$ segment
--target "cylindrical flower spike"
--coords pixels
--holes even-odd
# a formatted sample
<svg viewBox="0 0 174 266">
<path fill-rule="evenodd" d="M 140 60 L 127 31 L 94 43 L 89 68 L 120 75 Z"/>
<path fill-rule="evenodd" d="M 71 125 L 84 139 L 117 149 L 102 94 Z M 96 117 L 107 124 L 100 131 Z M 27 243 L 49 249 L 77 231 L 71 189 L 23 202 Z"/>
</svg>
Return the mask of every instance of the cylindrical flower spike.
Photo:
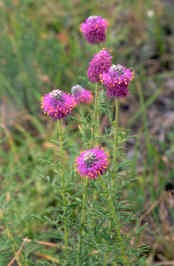
<svg viewBox="0 0 174 266">
<path fill-rule="evenodd" d="M 76 166 L 77 170 L 80 175 L 80 176 L 84 176 L 94 179 L 101 175 L 105 173 L 109 164 L 108 157 L 108 153 L 104 152 L 104 150 L 98 147 L 96 147 L 91 149 L 90 149 L 83 152 L 80 155 L 76 160 Z"/>
<path fill-rule="evenodd" d="M 97 54 L 96 53 L 90 62 L 90 64 L 88 70 L 88 76 L 89 80 L 93 83 L 101 81 L 100 80 L 100 75 L 104 72 L 108 72 L 109 68 L 111 67 L 112 61 L 112 57 L 109 52 L 105 49 L 101 49 Z"/>
<path fill-rule="evenodd" d="M 108 98 L 120 97 L 124 97 L 128 95 L 128 86 L 130 82 L 133 78 L 134 77 L 134 73 L 129 69 L 119 64 L 117 65 L 112 65 L 107 73 L 103 73 L 100 77 L 102 83 L 103 83 L 107 90 L 107 94 Z"/>
<path fill-rule="evenodd" d="M 108 23 L 106 19 L 104 19 L 100 16 L 89 16 L 91 17 L 87 18 L 85 22 L 81 24 L 80 29 L 84 36 L 87 41 L 91 44 L 96 44 L 104 42 L 106 38 L 106 32 L 108 25 Z"/>
<path fill-rule="evenodd" d="M 93 98 L 93 96 L 91 92 L 90 91 L 83 88 L 79 85 L 78 84 L 74 86 L 73 86 L 71 90 L 75 100 L 77 104 L 82 103 L 90 104 L 92 102 Z"/>
<path fill-rule="evenodd" d="M 58 90 L 54 90 L 47 94 L 42 97 L 42 101 L 41 105 L 44 112 L 50 117 L 54 120 L 60 119 L 65 117 L 69 114 L 70 114 L 73 108 L 76 104 L 74 97 L 61 91 L 62 90 L 56 89 Z"/>
</svg>

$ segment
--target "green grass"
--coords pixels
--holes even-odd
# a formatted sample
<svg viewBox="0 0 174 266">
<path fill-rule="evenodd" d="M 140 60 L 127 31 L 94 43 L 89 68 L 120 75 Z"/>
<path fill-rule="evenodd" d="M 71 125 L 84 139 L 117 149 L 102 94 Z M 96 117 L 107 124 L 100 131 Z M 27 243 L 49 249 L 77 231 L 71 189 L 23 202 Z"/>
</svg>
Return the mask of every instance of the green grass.
<svg viewBox="0 0 174 266">
<path fill-rule="evenodd" d="M 61 265 L 127 265 L 137 266 L 146 265 L 162 265 L 163 261 L 173 261 L 173 231 L 172 227 L 174 219 L 172 211 L 173 195 L 165 190 L 166 183 L 172 183 L 173 173 L 173 129 L 171 125 L 163 142 L 153 133 L 153 124 L 158 126 L 157 122 L 150 119 L 151 110 L 158 108 L 157 101 L 166 97 L 165 84 L 173 76 L 173 39 L 165 31 L 166 25 L 170 26 L 173 20 L 159 1 L 116 1 L 80 1 L 4 1 L 0 2 L 1 39 L 0 48 L 0 106 L 1 110 L 0 127 L 0 189 L 0 265 L 7 265 L 15 258 L 13 265 Z M 89 180 L 87 184 L 75 171 L 74 162 L 80 151 L 87 149 L 90 144 L 91 130 L 94 126 L 93 115 L 93 105 L 76 108 L 63 124 L 63 142 L 64 152 L 59 152 L 57 124 L 45 117 L 41 112 L 40 97 L 51 89 L 60 88 L 68 92 L 74 84 L 79 83 L 93 91 L 96 87 L 91 85 L 86 76 L 89 61 L 95 52 L 95 48 L 86 43 L 79 30 L 79 25 L 87 17 L 94 14 L 101 15 L 109 20 L 108 38 L 105 46 L 112 50 L 113 61 L 132 67 L 136 71 L 135 79 L 130 88 L 130 96 L 120 104 L 120 120 L 118 138 L 118 164 L 114 165 L 117 174 L 112 172 L 112 156 L 110 168 L 106 174 L 96 180 Z M 111 126 L 113 118 L 113 103 L 108 102 L 102 91 L 99 96 L 100 132 L 97 140 L 112 155 L 114 130 Z M 126 102 L 131 107 L 126 114 L 122 108 Z M 154 10 L 154 16 L 150 17 L 146 13 L 150 10 Z M 130 158 L 129 151 L 133 152 Z"/>
</svg>

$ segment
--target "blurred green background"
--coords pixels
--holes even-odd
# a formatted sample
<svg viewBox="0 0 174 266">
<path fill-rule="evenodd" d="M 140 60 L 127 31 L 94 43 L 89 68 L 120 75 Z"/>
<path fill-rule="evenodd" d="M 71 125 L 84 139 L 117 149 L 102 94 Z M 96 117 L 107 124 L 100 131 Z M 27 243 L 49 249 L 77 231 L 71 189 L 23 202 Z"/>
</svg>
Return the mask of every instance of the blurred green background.
<svg viewBox="0 0 174 266">
<path fill-rule="evenodd" d="M 130 129 L 131 134 L 137 136 L 137 141 L 130 139 L 127 144 L 127 158 L 134 158 L 135 175 L 139 180 L 139 185 L 131 195 L 136 201 L 137 214 L 142 218 L 142 223 L 147 224 L 142 241 L 149 244 L 150 248 L 147 254 L 147 264 L 151 266 L 152 262 L 174 261 L 173 249 L 174 245 L 174 216 L 172 212 L 174 204 L 174 144 L 174 18 L 174 4 L 172 0 L 109 0 L 56 0 L 4 0 L 0 0 L 0 117 L 0 134 L 1 140 L 0 168 L 1 188 L 8 199 L 8 191 L 13 191 L 15 185 L 20 192 L 21 184 L 16 185 L 15 180 L 6 178 L 17 174 L 6 169 L 13 169 L 16 161 L 20 161 L 24 177 L 27 170 L 35 165 L 31 158 L 35 152 L 39 154 L 52 145 L 48 142 L 53 126 L 43 115 L 40 108 L 40 97 L 55 87 L 70 92 L 72 85 L 79 84 L 92 90 L 93 86 L 88 81 L 86 76 L 89 61 L 97 48 L 86 43 L 79 30 L 80 25 L 89 15 L 99 15 L 105 17 L 109 22 L 108 37 L 105 45 L 112 53 L 114 63 L 124 64 L 135 70 L 135 80 L 130 89 L 130 95 L 125 99 L 121 101 L 120 110 L 120 124 L 125 128 Z M 160 237 L 156 238 L 152 231 Z M 141 217 L 143 211 L 146 215 Z M 9 217 L 13 215 L 10 210 Z"/>
</svg>

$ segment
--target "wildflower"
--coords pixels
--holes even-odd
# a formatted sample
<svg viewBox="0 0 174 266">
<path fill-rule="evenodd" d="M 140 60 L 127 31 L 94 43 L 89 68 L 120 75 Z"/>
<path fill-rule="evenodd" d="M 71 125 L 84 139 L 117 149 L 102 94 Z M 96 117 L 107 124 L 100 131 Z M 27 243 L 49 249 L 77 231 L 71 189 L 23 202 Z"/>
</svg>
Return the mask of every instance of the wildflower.
<svg viewBox="0 0 174 266">
<path fill-rule="evenodd" d="M 131 70 L 126 68 L 123 66 L 119 64 L 117 65 L 112 65 L 107 73 L 103 73 L 100 77 L 101 78 L 101 82 L 103 83 L 107 90 L 107 95 L 109 98 L 116 97 L 123 97 L 127 96 L 128 92 L 128 86 L 130 82 L 133 78 L 134 74 Z"/>
<path fill-rule="evenodd" d="M 81 24 L 80 29 L 84 36 L 87 41 L 91 44 L 101 43 L 105 41 L 106 37 L 106 32 L 108 25 L 108 23 L 106 19 L 104 19 L 100 16 L 89 16 L 91 17 L 87 18 L 85 22 Z"/>
<path fill-rule="evenodd" d="M 74 99 L 71 95 L 65 93 L 58 89 L 56 90 L 54 90 L 42 97 L 42 108 L 43 110 L 47 115 L 55 120 L 63 118 L 70 114 L 73 108 L 76 104 L 75 100 Z"/>
<path fill-rule="evenodd" d="M 78 84 L 74 86 L 73 86 L 71 90 L 72 91 L 72 95 L 73 95 L 77 104 L 81 102 L 82 103 L 87 103 L 87 104 L 91 103 L 92 99 L 93 101 L 93 96 L 91 92 L 90 91 L 83 88 L 79 85 Z"/>
<path fill-rule="evenodd" d="M 90 149 L 83 152 L 80 155 L 76 160 L 76 165 L 78 173 L 79 171 L 80 176 L 86 176 L 92 179 L 94 179 L 98 177 L 100 175 L 104 174 L 106 171 L 109 163 L 108 158 L 108 154 L 104 152 L 104 150 L 98 147 L 97 147 Z"/>
<path fill-rule="evenodd" d="M 108 72 L 109 69 L 112 63 L 112 57 L 109 52 L 105 49 L 101 49 L 97 54 L 96 53 L 90 62 L 90 64 L 88 70 L 88 76 L 89 80 L 93 83 L 101 81 L 100 80 L 100 75 L 104 72 Z"/>
</svg>

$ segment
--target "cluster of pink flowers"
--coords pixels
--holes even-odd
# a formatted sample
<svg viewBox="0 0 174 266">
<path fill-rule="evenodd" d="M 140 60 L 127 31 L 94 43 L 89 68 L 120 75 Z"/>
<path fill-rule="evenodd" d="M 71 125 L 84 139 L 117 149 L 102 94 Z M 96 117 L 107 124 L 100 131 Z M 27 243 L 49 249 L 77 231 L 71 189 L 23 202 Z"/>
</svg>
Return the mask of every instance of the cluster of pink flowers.
<svg viewBox="0 0 174 266">
<path fill-rule="evenodd" d="M 119 64 L 115 65 L 112 65 L 112 57 L 107 49 L 103 49 L 96 53 L 93 57 L 89 64 L 88 73 L 88 78 L 91 83 L 97 83 L 101 82 L 104 86 L 106 90 L 106 94 L 108 98 L 123 97 L 128 96 L 128 86 L 130 82 L 134 77 L 134 73 L 128 68 Z M 43 96 L 42 101 L 42 108 L 45 113 L 54 120 L 56 120 L 64 118 L 71 113 L 74 107 L 81 103 L 88 104 L 92 102 L 93 98 L 91 91 L 87 90 L 78 84 L 73 86 L 71 90 L 72 94 L 68 94 L 60 90 L 54 90 Z M 94 179 L 101 175 L 105 173 L 109 164 L 108 158 L 108 154 L 101 148 L 100 149 L 98 146 L 82 152 L 76 160 L 76 168 L 80 176 L 85 176 Z M 96 44 L 103 43 L 106 38 L 106 32 L 108 25 L 108 21 L 99 16 L 90 16 L 85 22 L 81 24 L 80 29 L 86 40 L 91 44 Z"/>
<path fill-rule="evenodd" d="M 109 69 L 112 63 L 112 57 L 106 49 L 102 49 L 99 53 L 95 54 L 93 58 L 90 62 L 88 70 L 88 76 L 89 80 L 93 83 L 101 81 L 100 80 L 100 76 L 103 72 L 107 72 Z"/>
<path fill-rule="evenodd" d="M 54 120 L 60 119 L 65 117 L 73 111 L 71 110 L 75 107 L 76 103 L 74 99 L 71 95 L 65 93 L 58 89 L 56 90 L 54 90 L 47 94 L 42 98 L 42 107 L 44 112 L 50 117 Z"/>
<path fill-rule="evenodd" d="M 89 64 L 88 72 L 88 76 L 89 80 L 93 83 L 98 82 L 102 83 L 106 89 L 106 93 L 108 98 L 120 97 L 124 97 L 128 95 L 128 86 L 134 75 L 131 70 L 121 65 L 112 65 L 112 57 L 106 49 L 103 49 L 96 54 L 95 54 Z M 90 16 L 81 26 L 81 30 L 85 38 L 89 43 L 93 44 L 98 43 L 102 43 L 106 38 L 107 21 L 99 16 Z"/>
<path fill-rule="evenodd" d="M 71 90 L 72 94 L 73 95 L 75 100 L 77 104 L 79 103 L 83 103 L 90 104 L 92 102 L 93 98 L 93 96 L 91 92 L 90 91 L 83 88 L 79 85 L 78 84 L 74 86 L 73 86 Z"/>
<path fill-rule="evenodd" d="M 83 34 L 85 38 L 90 44 L 94 44 L 104 42 L 106 38 L 106 31 L 108 26 L 108 22 L 100 16 L 89 16 L 91 17 L 87 18 L 85 22 L 81 24 L 81 25 L 80 29 Z"/>
<path fill-rule="evenodd" d="M 93 96 L 91 92 L 90 91 L 83 88 L 79 85 L 77 85 L 72 88 L 72 95 L 65 93 L 59 89 L 51 91 L 51 92 L 43 96 L 41 102 L 41 106 L 45 114 L 46 114 L 54 120 L 56 120 L 64 118 L 71 113 L 73 109 L 76 105 L 80 103 L 84 103 L 89 104 L 93 100 Z"/>
<path fill-rule="evenodd" d="M 105 173 L 107 168 L 109 164 L 108 158 L 108 154 L 102 149 L 98 147 L 97 147 L 90 149 L 83 152 L 80 155 L 76 160 L 76 165 L 78 173 L 79 171 L 80 176 L 86 176 L 92 179 L 95 179 L 96 177 Z"/>
<path fill-rule="evenodd" d="M 128 95 L 128 86 L 130 82 L 133 78 L 133 72 L 125 67 L 119 64 L 117 65 L 112 65 L 109 69 L 109 71 L 102 74 L 100 79 L 104 86 L 106 87 L 107 95 L 109 98 L 116 97 L 124 97 Z"/>
</svg>

